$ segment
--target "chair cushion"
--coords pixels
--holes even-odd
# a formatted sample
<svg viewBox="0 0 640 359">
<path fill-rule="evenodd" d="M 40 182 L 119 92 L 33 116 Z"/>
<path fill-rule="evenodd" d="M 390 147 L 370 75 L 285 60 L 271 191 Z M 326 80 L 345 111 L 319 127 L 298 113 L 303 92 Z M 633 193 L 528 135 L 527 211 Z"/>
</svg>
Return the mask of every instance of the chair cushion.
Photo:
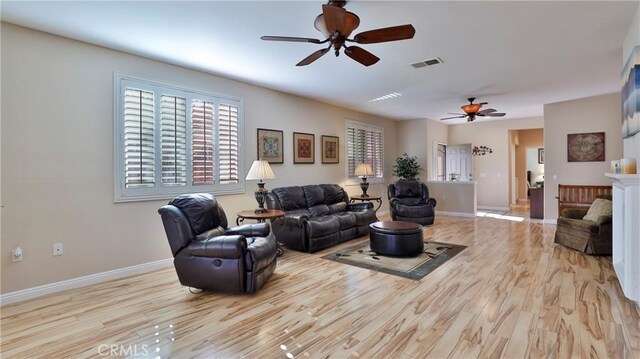
<svg viewBox="0 0 640 359">
<path fill-rule="evenodd" d="M 606 199 L 598 198 L 592 204 L 587 213 L 583 218 L 585 220 L 596 222 L 597 224 L 601 224 L 607 216 L 612 216 L 612 201 Z M 602 219 L 598 217 L 605 217 Z"/>
<path fill-rule="evenodd" d="M 560 227 L 562 226 L 583 232 L 592 233 L 599 233 L 599 226 L 596 222 L 587 220 L 573 219 L 559 217 L 557 220 L 557 226 Z"/>
<path fill-rule="evenodd" d="M 354 227 L 356 224 L 356 216 L 354 213 L 350 212 L 340 212 L 333 215 L 338 219 L 340 227 L 339 225 L 340 230 L 348 229 Z"/>
<path fill-rule="evenodd" d="M 405 198 L 397 198 L 397 201 L 401 204 L 407 206 L 416 206 L 422 203 L 422 198 L 420 197 L 407 197 Z"/>
<path fill-rule="evenodd" d="M 222 224 L 218 216 L 218 203 L 211 193 L 199 193 L 195 194 L 180 195 L 169 202 L 169 205 L 172 205 L 180 209 L 185 215 L 192 229 L 194 235 L 200 234 L 218 226 Z"/>
<path fill-rule="evenodd" d="M 415 218 L 428 217 L 434 216 L 433 206 L 429 204 L 416 205 L 408 206 L 402 204 L 398 204 L 395 206 L 396 214 L 403 217 Z"/>
<path fill-rule="evenodd" d="M 412 180 L 411 181 L 401 180 L 396 182 L 394 186 L 395 192 L 395 198 L 410 197 L 422 197 L 422 193 L 421 182 Z"/>
</svg>

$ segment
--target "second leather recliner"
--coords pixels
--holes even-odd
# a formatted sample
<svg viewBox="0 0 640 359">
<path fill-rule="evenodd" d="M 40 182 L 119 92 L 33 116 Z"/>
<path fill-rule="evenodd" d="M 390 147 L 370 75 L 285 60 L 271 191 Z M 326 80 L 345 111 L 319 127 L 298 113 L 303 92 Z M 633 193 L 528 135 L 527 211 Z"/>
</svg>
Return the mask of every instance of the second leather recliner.
<svg viewBox="0 0 640 359">
<path fill-rule="evenodd" d="M 388 186 L 388 195 L 390 206 L 391 219 L 399 221 L 406 221 L 426 225 L 434 224 L 436 200 L 430 197 L 428 187 L 423 183 L 417 180 L 400 180 Z"/>
</svg>

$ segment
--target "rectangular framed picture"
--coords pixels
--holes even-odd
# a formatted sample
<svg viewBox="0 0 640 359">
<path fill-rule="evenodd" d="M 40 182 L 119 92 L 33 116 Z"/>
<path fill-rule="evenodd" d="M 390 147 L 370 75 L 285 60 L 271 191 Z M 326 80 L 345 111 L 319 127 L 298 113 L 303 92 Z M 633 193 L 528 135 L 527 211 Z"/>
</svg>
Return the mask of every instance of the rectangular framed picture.
<svg viewBox="0 0 640 359">
<path fill-rule="evenodd" d="M 599 132 L 595 133 L 567 134 L 567 150 L 568 162 L 596 162 L 605 160 L 605 132 Z"/>
<path fill-rule="evenodd" d="M 297 132 L 293 132 L 293 142 L 294 160 L 294 164 L 313 164 L 315 161 L 315 138 L 314 134 L 302 133 Z"/>
<path fill-rule="evenodd" d="M 321 135 L 322 147 L 322 164 L 335 164 L 339 163 L 339 137 L 335 136 L 329 136 Z"/>
<path fill-rule="evenodd" d="M 283 153 L 283 131 L 278 130 L 258 128 L 257 131 L 257 160 L 264 160 L 274 164 L 281 164 L 284 162 Z"/>
<path fill-rule="evenodd" d="M 544 164 L 544 148 L 538 148 L 538 164 Z"/>
</svg>

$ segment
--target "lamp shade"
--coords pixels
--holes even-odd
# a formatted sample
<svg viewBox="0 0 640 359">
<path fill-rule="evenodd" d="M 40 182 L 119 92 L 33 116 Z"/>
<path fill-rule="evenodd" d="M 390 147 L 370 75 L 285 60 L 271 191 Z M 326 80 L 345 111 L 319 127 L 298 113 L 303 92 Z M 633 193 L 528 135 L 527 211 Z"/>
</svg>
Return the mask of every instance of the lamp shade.
<svg viewBox="0 0 640 359">
<path fill-rule="evenodd" d="M 256 180 L 271 179 L 275 179 L 275 176 L 267 160 L 256 160 L 252 164 L 246 177 L 246 180 Z"/>
<path fill-rule="evenodd" d="M 354 175 L 359 176 L 364 176 L 366 177 L 375 175 L 374 174 L 371 165 L 367 163 L 360 163 L 357 167 L 354 172 Z"/>
</svg>

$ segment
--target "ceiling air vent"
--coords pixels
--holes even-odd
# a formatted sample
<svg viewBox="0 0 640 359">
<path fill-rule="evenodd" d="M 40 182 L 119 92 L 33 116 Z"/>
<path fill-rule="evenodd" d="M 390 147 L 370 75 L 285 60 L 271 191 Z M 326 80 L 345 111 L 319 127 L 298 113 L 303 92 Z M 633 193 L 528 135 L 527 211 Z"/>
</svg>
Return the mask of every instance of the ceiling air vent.
<svg viewBox="0 0 640 359">
<path fill-rule="evenodd" d="M 415 68 L 420 68 L 428 66 L 431 66 L 442 63 L 443 61 L 439 58 L 435 57 L 437 58 L 434 58 L 419 62 L 410 65 Z"/>
</svg>

